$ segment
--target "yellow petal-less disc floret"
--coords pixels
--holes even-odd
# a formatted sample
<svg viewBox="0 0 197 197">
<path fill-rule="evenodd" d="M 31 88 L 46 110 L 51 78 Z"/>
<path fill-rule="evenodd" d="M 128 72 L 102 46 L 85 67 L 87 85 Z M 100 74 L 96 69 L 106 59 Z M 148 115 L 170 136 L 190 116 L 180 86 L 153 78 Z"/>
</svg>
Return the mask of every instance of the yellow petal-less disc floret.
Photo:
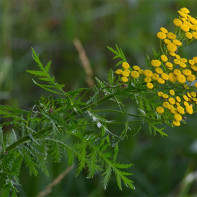
<svg viewBox="0 0 197 197">
<path fill-rule="evenodd" d="M 121 78 L 123 82 L 128 82 L 128 78 L 127 77 L 123 77 Z"/>
<path fill-rule="evenodd" d="M 174 39 L 173 42 L 175 45 L 180 46 L 182 45 L 182 42 L 176 39 Z"/>
<path fill-rule="evenodd" d="M 164 84 L 165 82 L 165 80 L 161 78 L 158 78 L 157 81 L 159 84 Z"/>
<path fill-rule="evenodd" d="M 137 71 L 140 70 L 140 67 L 136 65 L 132 67 L 134 68 L 133 69 Z"/>
<path fill-rule="evenodd" d="M 186 38 L 191 39 L 193 38 L 192 33 L 188 32 L 185 33 Z"/>
<path fill-rule="evenodd" d="M 147 88 L 152 89 L 153 88 L 153 84 L 151 83 L 147 83 Z"/>
<path fill-rule="evenodd" d="M 173 90 L 169 90 L 169 92 L 173 97 L 175 95 L 175 91 Z"/>
<path fill-rule="evenodd" d="M 177 46 L 175 44 L 171 43 L 170 42 L 167 46 L 168 51 L 171 52 L 175 52 L 177 50 Z"/>
<path fill-rule="evenodd" d="M 145 77 L 144 80 L 144 82 L 148 83 L 151 82 L 151 77 Z"/>
<path fill-rule="evenodd" d="M 156 108 L 157 113 L 161 114 L 164 113 L 164 108 L 160 106 Z"/>
<path fill-rule="evenodd" d="M 169 81 L 172 81 L 170 82 L 175 83 L 177 80 L 177 78 L 175 74 L 173 73 L 169 73 Z"/>
<path fill-rule="evenodd" d="M 186 112 L 189 114 L 193 114 L 193 108 L 190 106 L 186 106 Z"/>
<path fill-rule="evenodd" d="M 163 72 L 164 71 L 160 68 L 155 68 L 155 72 L 159 74 L 162 74 Z"/>
<path fill-rule="evenodd" d="M 175 100 L 174 98 L 170 97 L 168 100 L 170 104 L 174 105 L 176 101 Z"/>
<path fill-rule="evenodd" d="M 151 65 L 155 67 L 159 67 L 161 64 L 162 63 L 158 60 L 152 60 L 151 63 Z"/>
<path fill-rule="evenodd" d="M 165 55 L 161 55 L 161 59 L 163 62 L 167 62 L 168 60 L 167 56 Z"/>
<path fill-rule="evenodd" d="M 169 80 L 169 77 L 167 73 L 162 73 L 161 76 L 164 80 Z"/>
<path fill-rule="evenodd" d="M 167 34 L 168 39 L 173 39 L 171 40 L 176 39 L 176 35 L 174 33 L 170 32 Z"/>
<path fill-rule="evenodd" d="M 173 20 L 174 25 L 178 27 L 180 27 L 182 25 L 182 21 L 180 19 L 176 18 Z"/>
<path fill-rule="evenodd" d="M 155 72 L 152 76 L 153 81 L 154 80 L 157 80 L 159 77 L 160 76 L 156 73 Z"/>
<path fill-rule="evenodd" d="M 183 84 L 184 82 L 185 84 L 186 80 L 185 76 L 181 74 L 182 75 L 178 75 L 177 78 L 177 80 L 178 82 Z"/>
<path fill-rule="evenodd" d="M 158 38 L 162 40 L 166 38 L 166 34 L 162 32 L 158 32 L 157 35 Z"/>
<path fill-rule="evenodd" d="M 131 75 L 133 78 L 138 78 L 140 76 L 139 72 L 135 71 L 133 71 L 132 70 Z"/>
<path fill-rule="evenodd" d="M 121 69 L 117 69 L 116 72 L 116 74 L 122 74 L 122 70 Z"/>
<path fill-rule="evenodd" d="M 160 31 L 164 33 L 168 33 L 168 30 L 166 28 L 162 27 L 161 26 Z"/>
<path fill-rule="evenodd" d="M 173 120 L 173 125 L 176 126 L 180 126 L 180 122 L 175 120 Z"/>
<path fill-rule="evenodd" d="M 125 69 L 122 73 L 122 74 L 124 77 L 128 77 L 129 75 L 130 70 L 129 72 L 126 70 Z"/>
<path fill-rule="evenodd" d="M 153 73 L 152 71 L 147 69 L 148 70 L 144 70 L 144 75 L 148 77 L 151 77 Z"/>
<path fill-rule="evenodd" d="M 176 121 L 181 121 L 182 120 L 182 116 L 180 114 L 176 114 L 175 113 L 174 118 Z"/>
<path fill-rule="evenodd" d="M 195 75 L 191 74 L 192 75 L 187 76 L 187 80 L 191 82 L 195 81 L 196 78 Z"/>
<path fill-rule="evenodd" d="M 123 62 L 122 65 L 123 68 L 128 69 L 130 68 L 129 64 L 127 62 Z"/>
</svg>

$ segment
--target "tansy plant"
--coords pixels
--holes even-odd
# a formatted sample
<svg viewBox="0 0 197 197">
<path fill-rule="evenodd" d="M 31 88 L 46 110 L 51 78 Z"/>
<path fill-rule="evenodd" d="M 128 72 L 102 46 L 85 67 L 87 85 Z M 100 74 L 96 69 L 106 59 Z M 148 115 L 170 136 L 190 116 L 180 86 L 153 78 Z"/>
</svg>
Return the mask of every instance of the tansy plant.
<svg viewBox="0 0 197 197">
<path fill-rule="evenodd" d="M 180 48 L 188 44 L 197 39 L 197 20 L 189 15 L 189 9 L 183 8 L 178 11 L 179 18 L 174 19 L 175 33 L 170 32 L 162 26 L 156 36 L 160 39 L 160 51 L 154 52 L 152 61 L 148 56 L 145 68 L 135 65 L 131 67 L 127 61 L 123 52 L 117 45 L 115 49 L 109 47 L 107 48 L 115 54 L 114 59 L 120 59 L 116 66 L 123 66 L 115 71 L 110 70 L 108 76 L 107 81 L 103 82 L 96 78 L 97 84 L 92 88 L 83 88 L 67 92 L 64 91 L 64 85 L 58 84 L 50 74 L 50 61 L 45 67 L 42 63 L 37 53 L 32 49 L 34 59 L 39 69 L 26 71 L 36 77 L 33 81 L 36 85 L 56 96 L 46 97 L 42 96 L 29 111 L 10 106 L 0 106 L 1 123 L 0 134 L 0 191 L 7 191 L 8 195 L 16 196 L 20 186 L 18 177 L 20 173 L 20 169 L 22 165 L 26 165 L 29 169 L 30 174 L 37 175 L 40 169 L 47 175 L 49 175 L 46 165 L 48 157 L 52 157 L 54 161 L 59 162 L 62 157 L 66 157 L 68 165 L 76 165 L 76 176 L 84 169 L 87 171 L 87 176 L 90 178 L 97 174 L 101 174 L 101 182 L 104 188 L 106 188 L 110 179 L 112 174 L 114 174 L 119 188 L 122 189 L 122 183 L 129 188 L 134 189 L 133 181 L 130 178 L 131 173 L 129 171 L 132 164 L 125 164 L 117 161 L 117 157 L 119 150 L 119 143 L 131 134 L 131 130 L 134 123 L 140 125 L 146 122 L 151 133 L 158 133 L 162 136 L 168 136 L 164 132 L 160 125 L 164 123 L 173 126 L 179 126 L 188 114 L 192 114 L 197 103 L 196 91 L 197 85 L 195 82 L 197 73 L 197 56 L 189 60 L 179 55 Z M 125 102 L 129 99 L 136 103 L 137 114 L 128 113 Z M 108 113 L 118 114 L 124 121 L 106 119 Z M 113 129 L 113 125 L 120 125 L 124 126 L 121 132 Z M 109 109 L 110 105 L 114 109 Z"/>
</svg>

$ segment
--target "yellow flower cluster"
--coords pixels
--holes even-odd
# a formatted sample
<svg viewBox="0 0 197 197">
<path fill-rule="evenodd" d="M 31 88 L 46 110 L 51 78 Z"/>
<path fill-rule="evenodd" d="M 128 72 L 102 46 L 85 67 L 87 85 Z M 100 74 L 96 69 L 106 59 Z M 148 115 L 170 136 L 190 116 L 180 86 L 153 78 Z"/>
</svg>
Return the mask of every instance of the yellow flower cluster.
<svg viewBox="0 0 197 197">
<path fill-rule="evenodd" d="M 161 103 L 162 104 L 155 109 L 158 114 L 168 113 L 169 117 L 173 115 L 173 120 L 172 125 L 179 126 L 183 118 L 184 114 L 193 114 L 193 107 L 197 102 L 197 95 L 195 91 L 197 87 L 197 82 L 195 83 L 196 78 L 197 74 L 197 57 L 193 57 L 192 59 L 187 59 L 180 56 L 178 52 L 179 48 L 184 42 L 188 42 L 188 40 L 193 40 L 197 39 L 197 19 L 196 19 L 189 15 L 190 11 L 186 8 L 182 8 L 178 11 L 179 15 L 179 18 L 174 19 L 173 22 L 176 27 L 176 33 L 170 32 L 165 28 L 161 27 L 159 33 L 158 31 L 157 36 L 161 41 L 161 52 L 156 55 L 155 58 L 150 61 L 151 68 L 147 69 L 143 69 L 136 65 L 132 67 L 126 62 L 122 62 L 122 69 L 115 70 L 117 74 L 121 75 L 121 80 L 124 82 L 129 82 L 129 79 L 135 81 L 140 81 L 142 86 L 145 82 L 147 88 L 158 93 L 158 98 Z"/>
</svg>

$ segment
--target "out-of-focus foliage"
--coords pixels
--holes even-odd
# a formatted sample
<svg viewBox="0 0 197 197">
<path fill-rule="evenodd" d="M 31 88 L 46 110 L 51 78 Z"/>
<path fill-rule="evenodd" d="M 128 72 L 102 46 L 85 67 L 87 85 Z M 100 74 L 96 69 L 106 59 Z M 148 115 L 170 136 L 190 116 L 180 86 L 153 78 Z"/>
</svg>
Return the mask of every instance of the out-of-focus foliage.
<svg viewBox="0 0 197 197">
<path fill-rule="evenodd" d="M 87 86 L 85 82 L 85 74 L 78 57 L 78 53 L 73 44 L 75 38 L 80 39 L 87 53 L 95 76 L 101 79 L 106 78 L 107 70 L 115 64 L 110 53 L 105 46 L 114 46 L 116 42 L 124 50 L 128 63 L 145 65 L 144 53 L 149 53 L 159 45 L 155 35 L 161 25 L 165 27 L 171 23 L 178 9 L 184 6 L 188 7 L 194 15 L 196 15 L 197 3 L 193 0 L 116 0 L 112 1 L 88 0 L 14 0 L 10 1 L 0 0 L 0 35 L 2 42 L 0 48 L 0 95 L 1 103 L 17 105 L 25 109 L 31 106 L 32 102 L 39 98 L 41 93 L 39 89 L 34 86 L 29 76 L 26 72 L 33 64 L 30 47 L 34 47 L 45 60 L 51 59 L 53 64 L 53 72 L 61 84 L 66 84 L 65 91 Z M 135 163 L 131 171 L 139 176 L 133 177 L 136 190 L 125 190 L 121 193 L 115 184 L 111 183 L 106 191 L 102 189 L 96 176 L 93 180 L 86 179 L 87 171 L 76 178 L 74 172 L 70 172 L 60 184 L 53 189 L 51 196 L 159 196 L 164 195 L 185 196 L 197 193 L 195 179 L 197 150 L 196 145 L 196 115 L 188 120 L 188 124 L 172 130 L 167 128 L 168 138 L 152 137 L 145 126 L 140 134 L 133 131 L 134 137 L 121 144 L 122 148 L 119 157 L 120 162 L 128 158 L 128 163 Z M 20 192 L 25 196 L 34 196 L 42 190 L 59 174 L 66 168 L 64 160 L 59 164 L 48 163 L 50 178 L 39 172 L 39 177 L 29 176 L 24 164 L 20 177 L 23 188 Z M 194 44 L 184 51 L 185 55 L 189 57 L 195 56 L 197 46 Z M 128 109 L 131 113 L 134 109 L 132 103 L 128 103 Z M 113 128 L 118 132 L 121 128 L 117 126 Z M 190 174 L 193 179 L 187 179 Z"/>
</svg>

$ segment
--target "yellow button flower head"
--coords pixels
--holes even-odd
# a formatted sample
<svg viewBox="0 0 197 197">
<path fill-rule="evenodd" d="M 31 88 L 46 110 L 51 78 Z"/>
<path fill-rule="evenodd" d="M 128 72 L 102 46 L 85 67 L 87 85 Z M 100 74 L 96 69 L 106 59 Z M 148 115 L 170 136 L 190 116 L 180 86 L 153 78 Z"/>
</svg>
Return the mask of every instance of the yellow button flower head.
<svg viewBox="0 0 197 197">
<path fill-rule="evenodd" d="M 151 77 L 153 73 L 151 72 L 153 71 L 146 69 L 148 70 L 144 70 L 144 75 L 148 77 Z"/>
<path fill-rule="evenodd" d="M 186 112 L 189 114 L 193 114 L 193 108 L 190 106 L 186 106 Z"/>
<path fill-rule="evenodd" d="M 158 38 L 162 40 L 166 38 L 166 34 L 162 32 L 158 32 L 157 35 Z"/>
<path fill-rule="evenodd" d="M 127 77 L 123 77 L 121 78 L 123 82 L 128 82 L 128 78 Z"/>
<path fill-rule="evenodd" d="M 162 27 L 161 26 L 160 31 L 164 33 L 168 33 L 168 30 L 166 28 Z"/>
<path fill-rule="evenodd" d="M 140 76 L 139 72 L 135 71 L 133 71 L 132 70 L 131 75 L 133 78 L 138 78 Z"/>
<path fill-rule="evenodd" d="M 172 68 L 173 66 L 171 62 L 166 62 L 166 64 L 165 64 L 168 68 Z"/>
<path fill-rule="evenodd" d="M 159 67 L 161 64 L 162 63 L 158 60 L 152 60 L 151 63 L 151 65 L 155 67 Z"/>
<path fill-rule="evenodd" d="M 169 81 L 172 81 L 170 82 L 175 83 L 177 80 L 177 78 L 175 74 L 173 73 L 169 73 Z"/>
<path fill-rule="evenodd" d="M 129 69 L 130 66 L 129 65 L 127 62 L 123 62 L 122 65 L 123 68 L 128 69 Z"/>
<path fill-rule="evenodd" d="M 192 97 L 196 97 L 196 92 L 191 92 L 191 95 Z"/>
<path fill-rule="evenodd" d="M 133 65 L 133 69 L 138 71 L 139 69 L 140 71 L 140 67 L 135 65 L 134 67 Z"/>
<path fill-rule="evenodd" d="M 164 43 L 166 44 L 170 44 L 172 42 L 168 39 L 164 39 Z"/>
<path fill-rule="evenodd" d="M 173 120 L 173 125 L 176 126 L 180 126 L 180 122 L 175 120 Z"/>
<path fill-rule="evenodd" d="M 170 104 L 174 105 L 175 103 L 175 99 L 171 97 L 168 99 L 168 100 Z"/>
<path fill-rule="evenodd" d="M 144 82 L 148 83 L 151 82 L 151 77 L 145 77 L 144 80 Z"/>
<path fill-rule="evenodd" d="M 197 57 L 193 57 L 193 60 L 196 64 L 197 62 Z"/>
<path fill-rule="evenodd" d="M 183 107 L 179 106 L 177 108 L 177 112 L 183 115 L 184 113 L 185 115 L 185 111 Z"/>
<path fill-rule="evenodd" d="M 172 114 L 176 114 L 177 112 L 176 108 L 172 107 L 174 108 L 171 108 L 170 110 Z"/>
<path fill-rule="evenodd" d="M 179 15 L 184 18 L 188 17 L 187 16 L 187 14 L 181 11 L 178 11 Z"/>
<path fill-rule="evenodd" d="M 187 94 L 188 98 L 191 98 L 191 95 L 188 91 Z"/>
<path fill-rule="evenodd" d="M 116 72 L 116 74 L 122 74 L 122 70 L 121 69 L 117 69 Z"/>
<path fill-rule="evenodd" d="M 168 110 L 169 106 L 169 102 L 163 102 L 163 104 L 162 104 L 164 108 L 167 108 Z"/>
<path fill-rule="evenodd" d="M 175 91 L 171 89 L 170 91 L 169 89 L 169 93 L 173 96 L 175 95 Z"/>
<path fill-rule="evenodd" d="M 175 57 L 180 60 L 181 59 L 180 55 L 177 55 L 176 53 Z"/>
<path fill-rule="evenodd" d="M 195 61 L 193 60 L 189 60 L 189 64 L 192 65 L 196 64 L 195 63 Z"/>
<path fill-rule="evenodd" d="M 160 76 L 156 73 L 155 72 L 152 76 L 153 81 L 154 80 L 157 80 L 159 77 Z"/>
<path fill-rule="evenodd" d="M 158 78 L 157 82 L 160 84 L 164 84 L 165 82 L 165 80 L 161 78 Z"/>
<path fill-rule="evenodd" d="M 181 62 L 179 63 L 180 67 L 185 68 L 187 65 L 185 63 Z"/>
<path fill-rule="evenodd" d="M 185 58 L 181 58 L 180 61 L 184 63 L 188 62 L 187 61 L 187 59 Z"/>
<path fill-rule="evenodd" d="M 147 88 L 152 89 L 153 88 L 153 84 L 151 83 L 147 83 Z"/>
<path fill-rule="evenodd" d="M 197 71 L 197 66 L 191 66 L 192 70 Z"/>
<path fill-rule="evenodd" d="M 189 20 L 192 24 L 197 25 L 197 20 L 195 18 L 191 17 L 190 16 Z"/>
<path fill-rule="evenodd" d="M 174 33 L 170 32 L 167 34 L 167 36 L 168 38 L 174 40 L 172 39 L 176 39 L 176 35 Z"/>
<path fill-rule="evenodd" d="M 178 96 L 176 96 L 176 98 L 177 102 L 181 102 L 181 98 Z"/>
<path fill-rule="evenodd" d="M 183 99 L 186 101 L 188 101 L 189 100 L 187 96 L 185 95 L 183 95 Z"/>
<path fill-rule="evenodd" d="M 162 96 L 165 100 L 166 99 L 170 97 L 166 94 L 162 94 Z"/>
<path fill-rule="evenodd" d="M 163 70 L 160 68 L 155 68 L 155 72 L 159 74 L 163 73 Z"/>
<path fill-rule="evenodd" d="M 158 94 L 159 97 L 163 96 L 163 92 L 159 91 Z"/>
<path fill-rule="evenodd" d="M 178 59 L 174 59 L 174 63 L 176 64 L 180 64 L 180 60 Z"/>
<path fill-rule="evenodd" d="M 168 80 L 169 78 L 168 74 L 164 73 L 161 74 L 161 75 L 164 80 Z"/>
<path fill-rule="evenodd" d="M 174 117 L 176 121 L 181 121 L 182 120 L 182 116 L 179 114 L 175 114 Z"/>
<path fill-rule="evenodd" d="M 184 101 L 184 105 L 185 107 L 190 105 L 189 104 L 187 101 L 186 101 Z"/>
<path fill-rule="evenodd" d="M 163 62 L 167 62 L 168 60 L 167 56 L 165 55 L 161 55 L 161 59 Z"/>
<path fill-rule="evenodd" d="M 182 42 L 176 39 L 174 39 L 173 42 L 175 45 L 180 46 L 182 45 Z"/>
<path fill-rule="evenodd" d="M 169 52 L 175 52 L 177 50 L 177 46 L 175 44 L 171 43 L 167 45 L 167 48 Z"/>
<path fill-rule="evenodd" d="M 185 76 L 181 74 L 182 75 L 178 75 L 177 78 L 177 80 L 178 82 L 183 84 L 184 82 L 185 84 L 186 80 Z"/>
<path fill-rule="evenodd" d="M 187 80 L 191 82 L 195 81 L 196 78 L 195 75 L 192 74 L 188 76 L 187 79 Z"/>
<path fill-rule="evenodd" d="M 191 12 L 186 8 L 184 7 L 180 9 L 180 11 L 186 13 L 184 14 L 189 14 Z"/>
<path fill-rule="evenodd" d="M 180 19 L 176 18 L 173 20 L 174 25 L 180 27 L 182 25 L 182 21 Z"/>
<path fill-rule="evenodd" d="M 160 106 L 156 108 L 156 111 L 160 114 L 164 113 L 164 108 Z"/>
<path fill-rule="evenodd" d="M 180 27 L 183 31 L 188 32 L 189 32 L 190 29 L 189 26 L 183 23 Z"/>
<path fill-rule="evenodd" d="M 174 73 L 176 76 L 181 75 L 181 71 L 178 69 L 174 69 Z"/>
<path fill-rule="evenodd" d="M 128 77 L 129 76 L 129 72 L 126 70 L 125 69 L 122 73 L 122 74 L 124 77 Z"/>
<path fill-rule="evenodd" d="M 191 39 L 193 38 L 192 33 L 188 32 L 185 33 L 186 38 Z"/>
<path fill-rule="evenodd" d="M 192 35 L 194 39 L 197 39 L 197 32 L 192 32 Z"/>
<path fill-rule="evenodd" d="M 183 69 L 182 72 L 185 76 L 188 76 L 192 74 L 191 71 L 192 70 L 187 69 Z"/>
</svg>

